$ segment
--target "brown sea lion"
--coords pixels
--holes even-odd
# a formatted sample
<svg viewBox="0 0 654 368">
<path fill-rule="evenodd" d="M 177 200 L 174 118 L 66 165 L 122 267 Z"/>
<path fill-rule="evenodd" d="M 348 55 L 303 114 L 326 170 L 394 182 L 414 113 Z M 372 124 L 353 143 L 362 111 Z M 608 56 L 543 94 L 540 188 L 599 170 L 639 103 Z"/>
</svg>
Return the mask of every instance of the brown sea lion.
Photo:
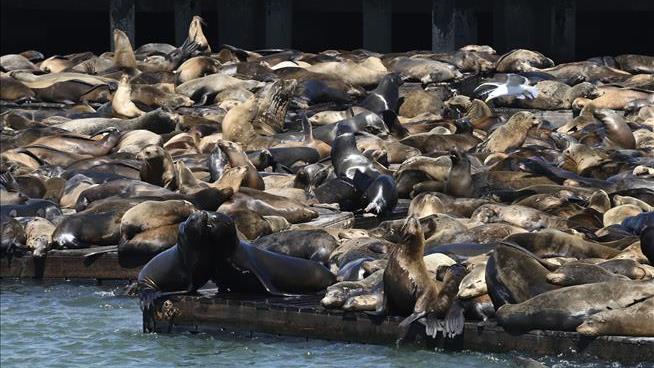
<svg viewBox="0 0 654 368">
<path fill-rule="evenodd" d="M 142 161 L 142 164 L 140 172 L 140 177 L 142 181 L 169 189 L 176 189 L 177 186 L 175 173 L 176 173 L 173 161 L 171 155 L 161 147 L 153 145 L 149 145 L 142 149 L 136 157 L 137 159 Z"/>
</svg>

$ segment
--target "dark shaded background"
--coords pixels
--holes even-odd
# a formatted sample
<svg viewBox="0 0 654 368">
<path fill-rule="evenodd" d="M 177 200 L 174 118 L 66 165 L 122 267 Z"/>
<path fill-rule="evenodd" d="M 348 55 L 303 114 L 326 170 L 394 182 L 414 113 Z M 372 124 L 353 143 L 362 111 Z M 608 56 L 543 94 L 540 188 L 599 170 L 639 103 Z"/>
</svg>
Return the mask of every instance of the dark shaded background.
<svg viewBox="0 0 654 368">
<path fill-rule="evenodd" d="M 75 1 L 65 0 L 38 1 L 28 0 L 0 0 L 1 11 L 0 30 L 0 54 L 20 52 L 29 49 L 39 50 L 47 56 L 82 51 L 92 51 L 98 54 L 108 50 L 110 38 L 108 7 L 108 0 Z M 595 6 L 591 0 L 578 0 L 576 23 L 576 60 L 601 55 L 615 55 L 623 53 L 636 53 L 654 55 L 654 11 L 643 11 L 647 6 L 628 6 L 639 0 L 623 0 L 624 6 L 601 6 L 602 10 L 588 10 Z M 293 48 L 313 52 L 331 48 L 354 49 L 362 47 L 362 33 L 361 6 L 356 1 L 330 0 L 325 2 L 306 0 L 295 0 L 293 16 Z M 395 52 L 415 49 L 427 49 L 431 48 L 430 0 L 395 0 L 393 4 L 393 15 L 392 46 Z M 150 42 L 164 42 L 174 44 L 174 19 L 171 0 L 137 0 L 136 25 L 136 46 Z M 215 2 L 207 0 L 202 3 L 202 15 L 207 22 L 205 33 L 210 42 L 217 47 L 218 19 Z M 492 45 L 492 13 L 478 11 L 478 43 Z M 654 0 L 648 0 L 653 5 L 649 8 L 654 9 Z"/>
</svg>

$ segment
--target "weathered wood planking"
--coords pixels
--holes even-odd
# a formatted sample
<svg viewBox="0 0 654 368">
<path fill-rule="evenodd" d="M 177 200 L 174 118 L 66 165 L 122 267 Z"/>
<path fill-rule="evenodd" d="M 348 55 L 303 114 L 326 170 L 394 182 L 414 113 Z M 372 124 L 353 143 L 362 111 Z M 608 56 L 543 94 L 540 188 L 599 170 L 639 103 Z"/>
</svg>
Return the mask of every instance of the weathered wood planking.
<svg viewBox="0 0 654 368">
<path fill-rule="evenodd" d="M 365 314 L 323 309 L 319 304 L 320 296 L 283 297 L 224 294 L 215 295 L 215 290 L 205 290 L 201 296 L 180 296 L 158 299 L 154 308 L 144 310 L 143 327 L 145 332 L 173 333 L 182 332 L 199 332 L 216 333 L 225 329 L 230 330 L 245 331 L 362 343 L 383 344 L 394 344 L 400 331 L 398 325 L 403 317 L 373 317 Z M 534 355 L 560 355 L 577 358 L 592 357 L 625 363 L 654 362 L 654 338 L 612 337 L 606 336 L 594 338 L 586 337 L 574 332 L 546 331 L 535 331 L 519 334 L 510 334 L 497 326 L 478 327 L 477 323 L 467 322 L 462 337 L 444 340 L 440 335 L 435 339 L 425 337 L 423 329 L 416 327 L 409 332 L 407 340 L 421 347 L 438 347 L 454 350 L 464 349 L 497 353 L 514 351 Z"/>
<path fill-rule="evenodd" d="M 74 279 L 84 279 L 89 278 L 102 280 L 103 279 L 134 280 L 137 278 L 140 268 L 127 269 L 120 266 L 118 262 L 118 255 L 114 252 L 104 254 L 88 266 L 84 264 L 85 255 L 100 250 L 106 247 L 97 247 L 79 250 L 52 250 L 43 258 L 27 256 L 0 260 L 0 278 L 26 278 L 49 279 L 53 278 Z"/>
</svg>

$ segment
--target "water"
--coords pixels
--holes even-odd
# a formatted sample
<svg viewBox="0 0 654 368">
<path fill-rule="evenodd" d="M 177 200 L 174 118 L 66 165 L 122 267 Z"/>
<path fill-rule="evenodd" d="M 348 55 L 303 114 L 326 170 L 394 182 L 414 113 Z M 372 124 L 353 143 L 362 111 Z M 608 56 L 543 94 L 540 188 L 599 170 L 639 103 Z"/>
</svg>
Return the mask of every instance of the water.
<svg viewBox="0 0 654 368">
<path fill-rule="evenodd" d="M 414 368 L 427 367 L 485 367 L 489 368 L 519 366 L 512 355 L 499 355 L 468 352 L 450 353 L 431 351 L 399 350 L 394 347 L 340 343 L 265 335 L 248 336 L 227 333 L 216 336 L 205 334 L 189 334 L 167 335 L 141 333 L 141 315 L 136 299 L 120 296 L 122 287 L 73 282 L 45 282 L 10 280 L 0 280 L 0 364 L 1 368 L 20 367 L 85 367 L 94 366 L 139 367 L 208 366 L 223 367 L 408 367 Z M 573 362 L 544 357 L 538 359 L 553 367 L 600 367 L 606 364 L 589 362 Z"/>
</svg>

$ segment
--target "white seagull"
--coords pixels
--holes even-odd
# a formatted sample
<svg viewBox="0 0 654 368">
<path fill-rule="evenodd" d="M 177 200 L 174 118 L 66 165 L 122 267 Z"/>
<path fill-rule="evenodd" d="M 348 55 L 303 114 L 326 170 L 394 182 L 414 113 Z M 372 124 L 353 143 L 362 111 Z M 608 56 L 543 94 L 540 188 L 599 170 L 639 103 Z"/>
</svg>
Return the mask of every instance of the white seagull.
<svg viewBox="0 0 654 368">
<path fill-rule="evenodd" d="M 529 81 L 526 77 L 516 74 L 508 73 L 510 74 L 506 74 L 506 80 L 504 83 L 494 82 L 488 82 L 480 85 L 474 90 L 475 94 L 478 90 L 483 89 L 483 91 L 479 93 L 481 96 L 488 94 L 484 102 L 488 102 L 493 99 L 506 96 L 513 96 L 519 99 L 523 99 L 527 98 L 531 100 L 537 97 L 538 93 L 537 89 L 534 87 L 529 85 Z"/>
</svg>

